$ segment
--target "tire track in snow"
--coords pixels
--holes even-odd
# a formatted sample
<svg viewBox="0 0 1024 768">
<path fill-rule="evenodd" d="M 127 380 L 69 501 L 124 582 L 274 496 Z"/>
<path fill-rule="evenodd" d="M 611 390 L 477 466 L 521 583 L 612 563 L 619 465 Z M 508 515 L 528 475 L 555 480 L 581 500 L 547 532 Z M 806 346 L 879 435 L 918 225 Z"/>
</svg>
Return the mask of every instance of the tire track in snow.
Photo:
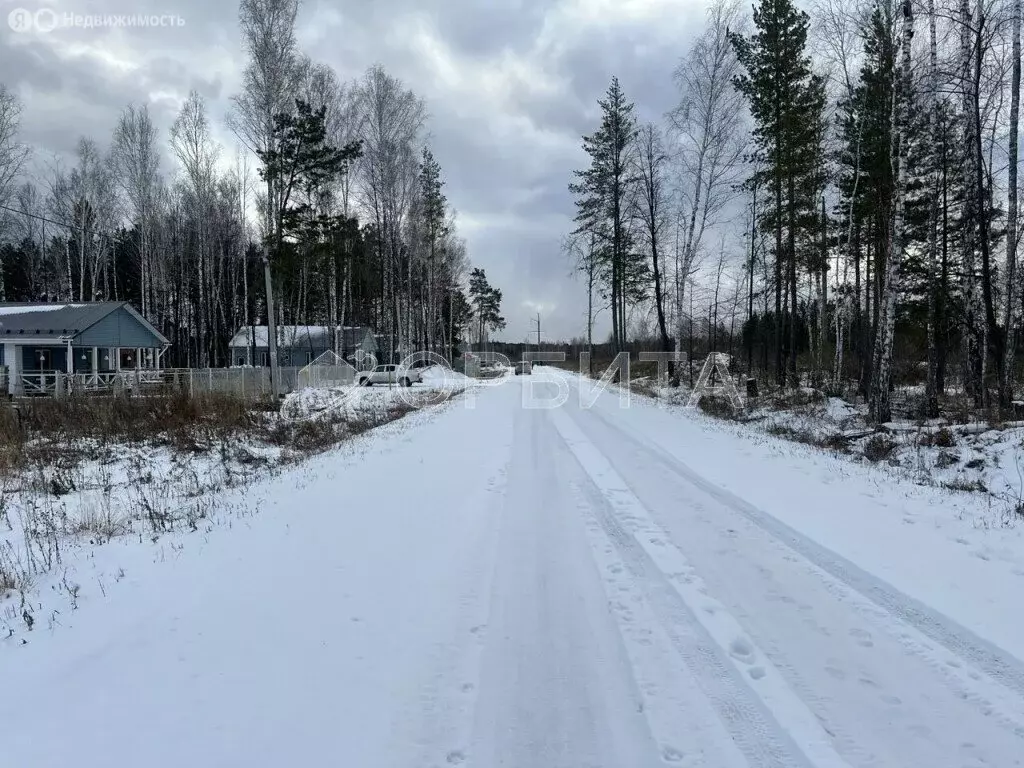
<svg viewBox="0 0 1024 768">
<path fill-rule="evenodd" d="M 552 460 L 552 444 L 541 412 L 515 408 L 512 462 L 503 507 L 496 566 L 473 730 L 465 762 L 475 768 L 499 766 L 581 766 L 610 768 L 658 765 L 659 752 L 641 708 L 634 672 L 623 652 L 622 640 L 608 604 L 573 497 Z"/>
<path fill-rule="evenodd" d="M 803 557 L 744 516 L 708 496 L 605 426 L 601 420 L 584 418 L 581 411 L 578 422 L 582 431 L 613 461 L 631 488 L 701 570 L 730 606 L 749 627 L 753 636 L 801 699 L 820 715 L 843 755 L 866 764 L 887 757 L 893 765 L 940 764 L 955 750 L 955 733 L 961 733 L 965 743 L 979 739 L 994 749 L 997 742 L 1008 755 L 1021 747 L 1010 745 L 1003 735 L 986 729 L 994 723 L 1017 739 L 1024 737 L 1024 701 L 1009 689 L 977 671 L 944 648 Z M 758 600 L 780 599 L 778 619 L 758 611 Z M 894 707 L 894 718 L 886 718 L 870 700 L 875 693 L 885 708 Z M 805 646 L 793 624 L 806 624 L 811 642 Z M 941 738 L 927 738 L 922 721 L 941 731 Z M 901 696 L 893 696 L 886 675 L 891 671 L 899 676 L 893 681 Z M 847 676 L 865 686 L 852 686 L 848 692 L 842 689 Z M 900 738 L 897 728 L 909 728 L 908 738 Z M 814 579 L 801 586 L 799 573 Z M 735 590 L 736 580 L 748 588 Z M 908 722 L 915 717 L 927 718 L 917 723 Z M 902 665 L 908 667 L 905 675 L 898 673 Z M 745 542 L 738 550 L 731 542 Z M 918 658 L 924 666 L 911 665 Z M 835 612 L 842 605 L 848 612 Z"/>
<path fill-rule="evenodd" d="M 712 597 L 680 551 L 674 546 L 603 455 L 563 410 L 551 411 L 552 423 L 588 478 L 592 509 L 621 556 L 644 586 L 678 652 L 719 715 L 738 748 L 753 766 L 787 768 L 801 765 L 819 768 L 850 768 L 847 762 L 835 751 L 830 736 L 807 706 L 789 689 L 777 669 L 747 637 L 736 620 Z"/>
<path fill-rule="evenodd" d="M 749 765 L 709 699 L 692 693 L 699 688 L 694 676 L 683 662 L 676 647 L 677 638 L 671 636 L 651 602 L 634 566 L 627 564 L 609 535 L 597 509 L 603 504 L 596 489 L 553 427 L 548 424 L 552 444 L 560 448 L 556 458 L 567 478 L 579 475 L 579 480 L 569 479 L 568 484 L 584 523 L 594 561 L 605 584 L 605 593 L 622 641 L 622 651 L 631 666 L 640 710 L 646 719 L 654 742 L 659 746 L 662 759 L 669 764 L 697 768 L 743 768 Z"/>
<path fill-rule="evenodd" d="M 738 513 L 815 566 L 956 656 L 970 663 L 1018 696 L 1024 698 L 1024 663 L 1008 652 L 946 616 L 859 567 L 837 553 L 819 544 L 776 518 L 752 505 L 741 498 L 705 479 L 668 451 L 637 436 L 627 426 L 616 423 L 597 408 L 591 408 L 589 413 L 641 451 L 718 502 Z"/>
</svg>

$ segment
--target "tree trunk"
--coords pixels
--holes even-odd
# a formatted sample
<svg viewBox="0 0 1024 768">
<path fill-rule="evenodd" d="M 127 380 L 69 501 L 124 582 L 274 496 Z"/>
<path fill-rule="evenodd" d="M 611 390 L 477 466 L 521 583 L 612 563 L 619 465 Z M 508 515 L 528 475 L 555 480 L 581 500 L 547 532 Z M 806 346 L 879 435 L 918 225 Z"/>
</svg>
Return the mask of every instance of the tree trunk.
<svg viewBox="0 0 1024 768">
<path fill-rule="evenodd" d="M 984 21 L 982 0 L 977 0 L 976 26 L 973 52 L 975 61 L 971 89 L 972 106 L 971 118 L 974 122 L 973 139 L 973 148 L 975 155 L 973 168 L 975 189 L 977 196 L 976 208 L 979 246 L 982 264 L 982 299 L 985 316 L 985 336 L 981 349 L 984 371 L 990 359 L 995 364 L 996 390 L 1001 382 L 1004 359 L 1004 347 L 1002 331 L 997 321 L 994 298 L 989 233 L 989 217 L 990 207 L 986 184 L 980 96 L 984 46 L 983 41 Z M 992 389 L 984 373 L 982 383 L 986 405 L 991 405 L 989 401 Z"/>
<path fill-rule="evenodd" d="M 1009 148 L 1006 264 L 1004 321 L 1005 345 L 1005 361 L 1002 373 L 1000 399 L 1005 406 L 1013 399 L 1013 375 L 1016 347 L 1016 309 L 1022 293 L 1017 268 L 1018 197 L 1017 193 L 1020 89 L 1021 75 L 1021 0 L 1014 0 L 1012 15 L 1012 53 L 1011 98 L 1009 122 Z"/>
<path fill-rule="evenodd" d="M 978 303 L 976 289 L 975 260 L 977 207 L 978 199 L 972 192 L 976 184 L 976 172 L 974 167 L 977 157 L 975 150 L 974 131 L 975 125 L 972 115 L 975 102 L 972 90 L 973 70 L 971 18 L 969 0 L 960 0 L 960 52 L 962 113 L 964 118 L 962 177 L 964 188 L 964 197 L 961 244 L 964 275 L 964 302 L 965 388 L 972 397 L 975 408 L 983 405 L 983 382 L 979 381 L 980 368 L 979 329 L 976 323 L 978 315 Z"/>
<path fill-rule="evenodd" d="M 268 324 L 268 351 L 270 359 L 272 397 L 276 400 L 281 393 L 278 355 L 277 350 L 277 327 L 275 311 L 270 254 L 269 250 L 272 236 L 270 228 L 275 226 L 274 205 L 274 188 L 273 181 L 268 178 L 267 183 L 267 222 L 268 230 L 262 253 Z"/>
<path fill-rule="evenodd" d="M 775 179 L 775 201 L 776 205 L 775 226 L 776 243 L 775 258 L 775 316 L 774 329 L 776 382 L 781 387 L 785 382 L 785 372 L 783 358 L 783 339 L 782 335 L 783 323 L 782 305 L 783 277 L 782 267 L 783 259 L 782 230 L 782 179 L 777 169 Z"/>
<path fill-rule="evenodd" d="M 895 192 L 895 214 L 891 233 L 892 243 L 885 271 L 885 283 L 876 335 L 877 365 L 873 382 L 870 415 L 875 424 L 891 421 L 890 384 L 897 298 L 900 287 L 903 252 L 906 245 L 907 150 L 910 112 L 911 78 L 911 41 L 913 34 L 913 9 L 911 0 L 903 0 L 903 29 L 901 49 L 900 83 L 896 91 L 893 123 L 896 133 L 898 171 Z"/>
<path fill-rule="evenodd" d="M 796 246 L 796 191 L 795 178 L 790 171 L 788 183 L 788 225 L 787 242 L 790 298 L 790 346 L 788 360 L 788 384 L 790 388 L 798 389 L 800 385 L 798 370 L 798 308 Z"/>
<path fill-rule="evenodd" d="M 927 141 L 931 144 L 928 154 L 928 173 L 929 215 L 927 253 L 927 304 L 928 308 L 927 329 L 927 375 L 925 391 L 925 416 L 930 419 L 939 416 L 938 395 L 937 300 L 937 266 L 938 182 L 936 148 L 936 133 L 938 129 L 938 75 L 935 0 L 928 0 L 929 40 L 929 92 Z"/>
</svg>

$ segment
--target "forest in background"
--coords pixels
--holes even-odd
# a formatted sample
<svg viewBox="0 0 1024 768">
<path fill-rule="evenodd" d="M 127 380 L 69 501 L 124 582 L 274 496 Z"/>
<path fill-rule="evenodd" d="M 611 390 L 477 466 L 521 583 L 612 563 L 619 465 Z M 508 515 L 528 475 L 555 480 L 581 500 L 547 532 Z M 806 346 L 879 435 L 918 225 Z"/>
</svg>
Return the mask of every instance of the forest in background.
<svg viewBox="0 0 1024 768">
<path fill-rule="evenodd" d="M 269 287 L 277 325 L 369 326 L 383 336 L 382 357 L 394 358 L 415 349 L 455 355 L 462 340 L 477 340 L 503 327 L 500 290 L 490 285 L 483 270 L 471 268 L 464 239 L 459 236 L 456 213 L 445 197 L 443 173 L 426 140 L 427 112 L 425 101 L 377 64 L 354 82 L 342 81 L 331 68 L 301 53 L 294 36 L 299 0 L 241 0 L 238 20 L 246 57 L 242 91 L 233 97 L 228 126 L 238 142 L 232 163 L 213 137 L 207 104 L 199 92 L 189 93 L 168 135 L 160 135 L 145 105 L 126 105 L 110 138 L 81 137 L 71 166 L 56 160 L 32 175 L 32 149 L 19 131 L 23 105 L 12 91 L 0 83 L 0 301 L 128 300 L 172 342 L 163 365 L 189 367 L 228 365 L 228 340 L 243 326 L 267 323 Z"/>
<path fill-rule="evenodd" d="M 593 344 L 595 318 L 610 313 L 612 348 L 625 349 L 640 339 L 656 339 L 663 351 L 729 351 L 749 374 L 774 387 L 812 386 L 869 402 L 872 419 L 885 423 L 892 415 L 891 393 L 896 386 L 912 385 L 924 390 L 912 416 L 933 417 L 950 398 L 967 399 L 974 408 L 1008 413 L 1023 380 L 1017 355 L 1024 312 L 1024 276 L 1017 263 L 1021 1 L 1017 0 L 817 0 L 803 11 L 790 0 L 760 0 L 751 8 L 736 0 L 712 0 L 704 27 L 674 70 L 679 102 L 661 122 L 641 124 L 620 82 L 614 77 L 600 105 L 601 123 L 582 142 L 590 163 L 576 172 L 569 188 L 576 202 L 575 226 L 563 248 L 589 289 L 588 332 L 578 343 Z"/>
</svg>

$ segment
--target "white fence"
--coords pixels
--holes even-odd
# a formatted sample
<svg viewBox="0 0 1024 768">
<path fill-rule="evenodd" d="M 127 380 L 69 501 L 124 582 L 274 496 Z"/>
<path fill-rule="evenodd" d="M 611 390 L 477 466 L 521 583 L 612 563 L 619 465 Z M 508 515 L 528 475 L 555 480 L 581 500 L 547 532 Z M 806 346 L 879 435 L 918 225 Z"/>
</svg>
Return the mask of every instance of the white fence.
<svg viewBox="0 0 1024 768">
<path fill-rule="evenodd" d="M 252 400 L 271 399 L 271 382 L 270 369 L 266 367 L 254 368 L 233 368 L 179 369 L 146 370 L 69 374 L 53 370 L 21 372 L 15 391 L 16 395 L 62 397 L 66 395 L 124 393 L 143 395 L 160 392 L 186 392 L 190 395 L 210 393 L 228 394 Z M 355 371 L 350 365 L 313 365 L 302 368 L 292 367 L 279 367 L 281 393 L 287 393 L 300 388 L 342 386 L 354 383 Z"/>
</svg>

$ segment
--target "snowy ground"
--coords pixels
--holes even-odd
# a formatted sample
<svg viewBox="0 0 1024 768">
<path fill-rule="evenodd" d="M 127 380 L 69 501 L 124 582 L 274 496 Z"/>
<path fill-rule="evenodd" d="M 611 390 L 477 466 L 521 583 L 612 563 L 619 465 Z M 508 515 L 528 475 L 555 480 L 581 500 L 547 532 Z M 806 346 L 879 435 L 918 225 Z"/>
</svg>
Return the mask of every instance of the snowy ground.
<svg viewBox="0 0 1024 768">
<path fill-rule="evenodd" d="M 223 437 L 198 429 L 186 439 L 158 434 L 151 441 L 119 443 L 86 439 L 51 441 L 38 462 L 16 473 L 0 473 L 0 638 L 25 640 L 25 633 L 40 625 L 57 626 L 65 613 L 91 593 L 104 593 L 108 583 L 122 579 L 122 566 L 81 567 L 105 560 L 93 550 L 111 543 L 150 541 L 161 557 L 170 537 L 180 533 L 207 533 L 255 510 L 245 503 L 251 486 L 316 452 L 392 420 L 409 409 L 439 407 L 474 383 L 459 374 L 430 370 L 423 383 L 407 389 L 398 387 L 309 389 L 288 395 L 279 414 L 271 414 L 255 433 Z M 324 422 L 324 431 L 303 434 L 302 429 L 314 422 Z"/>
<path fill-rule="evenodd" d="M 1019 596 L 1024 585 L 1024 545 L 1019 532 L 977 525 L 988 513 L 980 496 L 915 485 L 878 468 L 634 397 L 625 408 L 616 392 L 603 393 L 587 408 L 589 383 L 548 369 L 491 386 L 376 431 L 224 500 L 237 506 L 230 523 L 152 543 L 117 538 L 76 563 L 76 578 L 98 569 L 121 569 L 104 591 L 83 590 L 76 609 L 0 644 L 2 764 L 21 766 L 339 765 L 422 768 L 449 765 L 567 768 L 672 765 L 718 768 L 1015 766 L 1024 759 L 1024 648 Z M 524 407 L 561 394 L 569 397 L 559 408 Z"/>
<path fill-rule="evenodd" d="M 375 385 L 371 387 L 350 386 L 331 388 L 307 388 L 287 395 L 281 411 L 288 418 L 315 418 L 322 415 L 338 415 L 349 417 L 386 410 L 389 405 L 396 403 L 405 403 L 418 407 L 426 400 L 442 403 L 453 394 L 475 384 L 473 380 L 453 370 L 435 366 L 424 370 L 422 380 L 408 388 L 397 385 Z"/>
<path fill-rule="evenodd" d="M 738 419 L 746 430 L 808 444 L 839 454 L 856 463 L 877 464 L 893 474 L 913 482 L 951 490 L 980 493 L 987 496 L 992 514 L 986 517 L 986 524 L 1005 526 L 1024 524 L 1024 423 L 1012 422 L 994 425 L 983 422 L 954 423 L 941 419 L 922 421 L 901 420 L 888 423 L 877 431 L 868 424 L 866 405 L 854 406 L 844 400 L 807 389 L 790 398 L 765 398 Z M 638 393 L 656 398 L 665 406 L 683 409 L 691 396 L 688 388 L 655 387 L 648 378 L 631 382 Z M 898 394 L 903 397 L 919 394 L 909 389 Z"/>
</svg>

